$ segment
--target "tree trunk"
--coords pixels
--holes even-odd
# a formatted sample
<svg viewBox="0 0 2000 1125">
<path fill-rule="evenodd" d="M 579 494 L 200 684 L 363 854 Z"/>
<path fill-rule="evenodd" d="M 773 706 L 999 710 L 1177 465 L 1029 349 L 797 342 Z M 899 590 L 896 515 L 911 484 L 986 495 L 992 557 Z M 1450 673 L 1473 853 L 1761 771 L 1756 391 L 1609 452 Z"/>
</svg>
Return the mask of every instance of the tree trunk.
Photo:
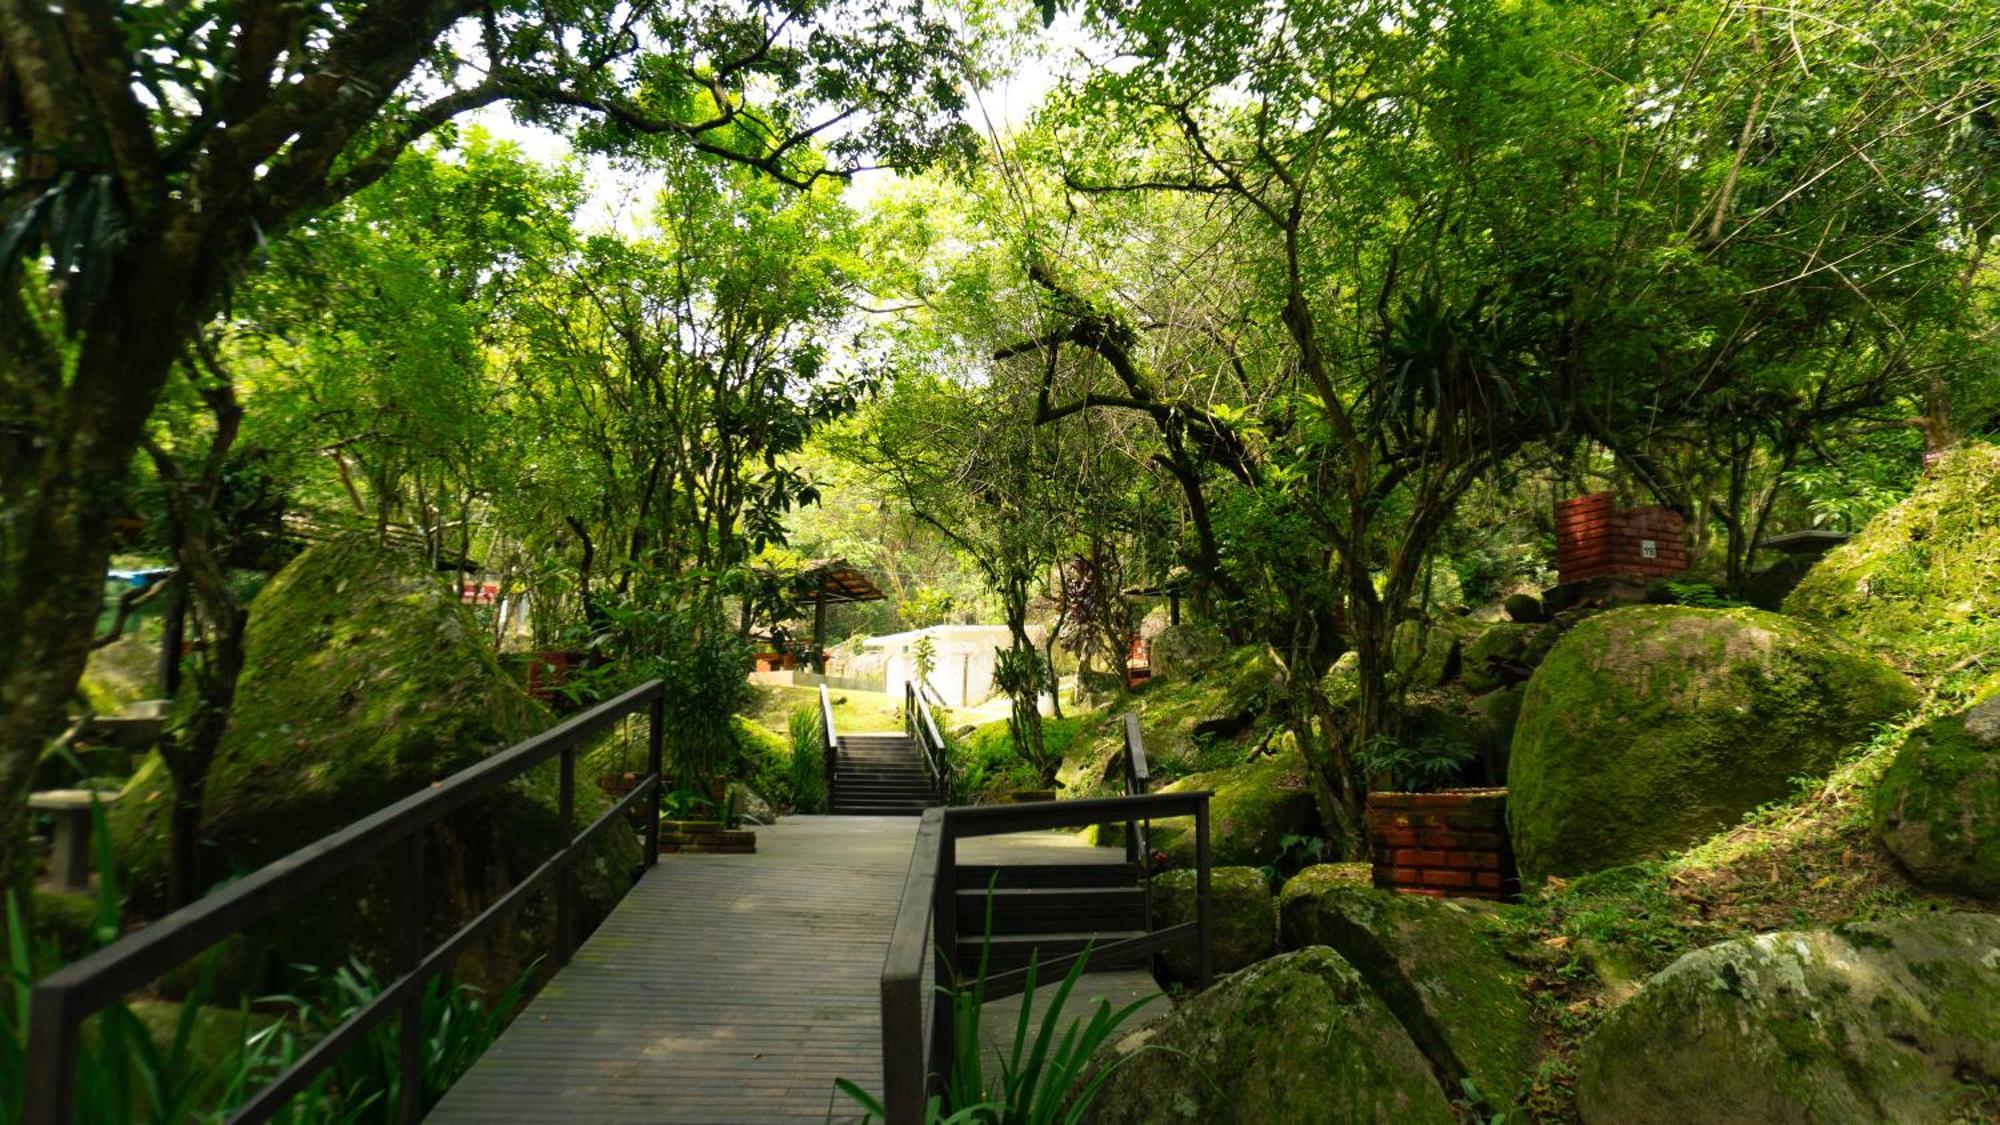
<svg viewBox="0 0 2000 1125">
<path fill-rule="evenodd" d="M 116 518 L 123 513 L 130 466 L 188 325 L 181 297 L 188 287 L 188 270 L 174 268 L 154 246 L 160 259 L 125 272 L 130 282 L 110 295 L 88 324 L 66 388 L 50 393 L 48 404 L 0 439 L 0 629 L 0 886 L 25 888 L 32 876 L 25 804 L 34 766 L 47 741 L 60 727 L 84 669 L 99 613 Z M 37 376 L 17 370 L 0 373 L 0 384 L 26 383 Z"/>
</svg>

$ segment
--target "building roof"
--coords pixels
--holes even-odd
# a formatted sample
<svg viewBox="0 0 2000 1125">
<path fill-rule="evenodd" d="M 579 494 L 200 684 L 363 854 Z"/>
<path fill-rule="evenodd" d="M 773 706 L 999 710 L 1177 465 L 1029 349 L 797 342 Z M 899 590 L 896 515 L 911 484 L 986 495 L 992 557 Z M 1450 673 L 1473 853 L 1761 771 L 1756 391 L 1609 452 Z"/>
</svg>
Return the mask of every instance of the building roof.
<svg viewBox="0 0 2000 1125">
<path fill-rule="evenodd" d="M 866 574 L 843 558 L 811 560 L 802 565 L 798 573 L 804 587 L 800 594 L 801 601 L 808 603 L 824 602 L 828 604 L 854 603 L 881 600 L 888 596 L 872 583 Z"/>
</svg>

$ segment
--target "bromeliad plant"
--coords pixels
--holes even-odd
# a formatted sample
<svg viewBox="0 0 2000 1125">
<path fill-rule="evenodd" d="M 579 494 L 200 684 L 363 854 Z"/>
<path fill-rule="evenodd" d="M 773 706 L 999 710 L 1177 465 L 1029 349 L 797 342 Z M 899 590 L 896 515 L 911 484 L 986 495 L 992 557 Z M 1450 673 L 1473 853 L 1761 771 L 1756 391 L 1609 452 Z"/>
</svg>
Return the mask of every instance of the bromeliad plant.
<svg viewBox="0 0 2000 1125">
<path fill-rule="evenodd" d="M 1030 1039 L 1039 958 L 1031 958 L 1011 1045 L 994 1080 L 989 1081 L 980 1032 L 985 1001 L 993 923 L 993 892 L 989 885 L 981 954 L 976 976 L 942 988 L 951 997 L 954 1047 L 942 1094 L 930 1097 L 925 1110 L 926 1125 L 1078 1125 L 1110 1077 L 1136 1054 L 1109 1062 L 1092 1076 L 1090 1066 L 1099 1049 L 1144 1006 L 1158 997 L 1145 997 L 1117 1009 L 1101 998 L 1089 1016 L 1063 1020 L 1065 1009 L 1088 963 L 1089 949 L 1079 956 L 1055 991 Z M 838 1079 L 835 1088 L 862 1109 L 866 1123 L 887 1120 L 883 1103 L 848 1079 Z"/>
</svg>

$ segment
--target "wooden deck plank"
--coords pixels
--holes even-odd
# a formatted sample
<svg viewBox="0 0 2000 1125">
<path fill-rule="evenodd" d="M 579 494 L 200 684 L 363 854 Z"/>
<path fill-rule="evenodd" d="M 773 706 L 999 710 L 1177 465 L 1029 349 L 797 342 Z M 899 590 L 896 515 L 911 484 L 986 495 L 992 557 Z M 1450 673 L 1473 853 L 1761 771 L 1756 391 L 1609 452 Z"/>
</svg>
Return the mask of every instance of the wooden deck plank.
<svg viewBox="0 0 2000 1125">
<path fill-rule="evenodd" d="M 837 1076 L 880 1090 L 879 976 L 917 822 L 910 817 L 793 817 L 758 831 L 758 854 L 664 856 L 428 1118 L 442 1125 L 507 1125 L 580 1119 L 596 1125 L 826 1122 L 830 1103 L 838 1121 L 852 1120 L 845 1098 L 829 1101 Z M 1044 834 L 962 840 L 961 862 L 1104 862 L 1122 859 L 1122 851 L 1085 847 L 1070 835 Z M 1105 974 L 1104 989 L 1122 996 L 1142 986 L 1138 974 Z"/>
</svg>

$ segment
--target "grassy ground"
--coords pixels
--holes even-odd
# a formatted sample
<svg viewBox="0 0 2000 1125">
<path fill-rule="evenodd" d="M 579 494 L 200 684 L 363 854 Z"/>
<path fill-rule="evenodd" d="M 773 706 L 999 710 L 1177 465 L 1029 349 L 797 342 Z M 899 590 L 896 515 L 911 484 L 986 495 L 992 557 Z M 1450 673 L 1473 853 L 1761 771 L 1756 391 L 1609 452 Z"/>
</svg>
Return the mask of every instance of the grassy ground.
<svg viewBox="0 0 2000 1125">
<path fill-rule="evenodd" d="M 830 689 L 837 730 L 845 732 L 872 731 L 900 731 L 904 727 L 899 712 L 900 702 L 883 693 Z M 754 685 L 755 699 L 747 715 L 754 722 L 780 735 L 788 735 L 789 714 L 796 708 L 818 709 L 818 688 L 768 685 Z"/>
</svg>

